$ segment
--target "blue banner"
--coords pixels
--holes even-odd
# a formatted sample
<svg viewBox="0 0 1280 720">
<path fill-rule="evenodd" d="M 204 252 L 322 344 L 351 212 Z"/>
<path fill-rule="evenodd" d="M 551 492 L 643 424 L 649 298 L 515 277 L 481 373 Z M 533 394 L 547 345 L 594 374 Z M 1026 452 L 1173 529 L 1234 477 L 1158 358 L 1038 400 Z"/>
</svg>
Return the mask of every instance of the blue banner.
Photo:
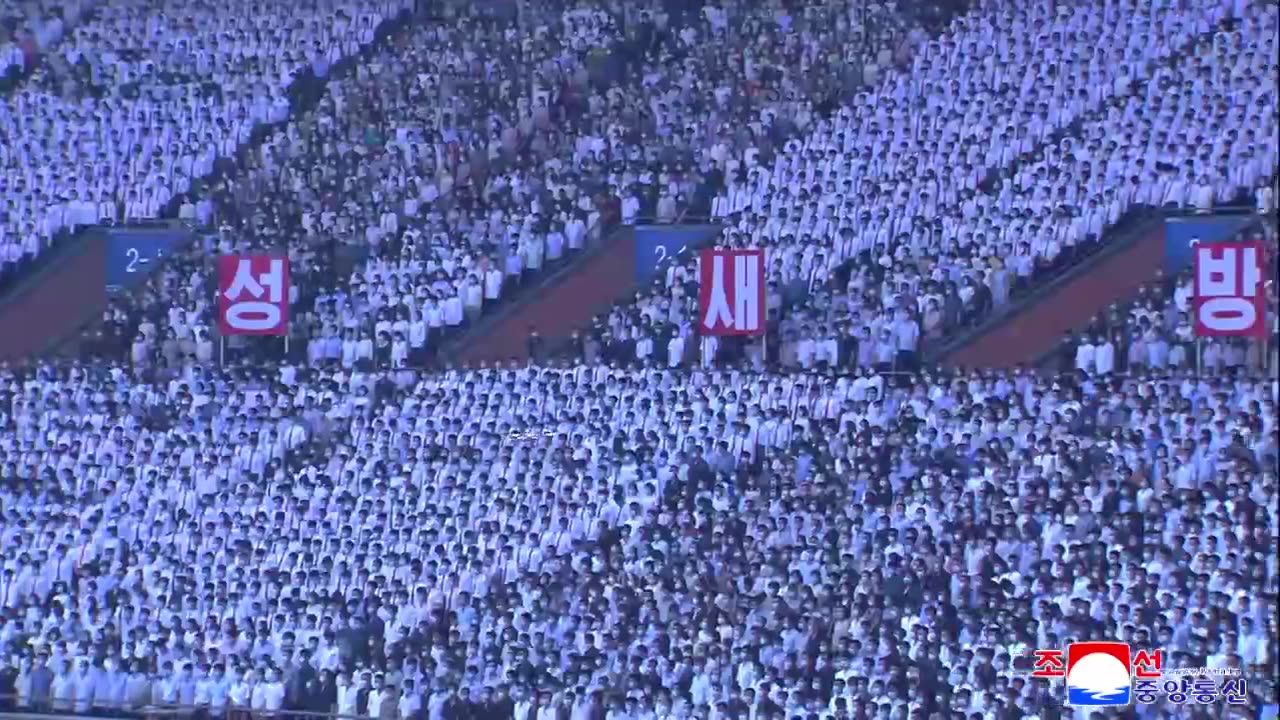
<svg viewBox="0 0 1280 720">
<path fill-rule="evenodd" d="M 689 249 L 694 249 L 713 238 L 719 231 L 719 227 L 711 225 L 661 226 L 641 225 L 634 228 L 635 246 L 635 279 L 638 284 L 645 284 L 655 275 L 666 260 L 679 255 Z"/>
<path fill-rule="evenodd" d="M 185 245 L 191 238 L 191 233 L 183 229 L 159 228 L 124 228 L 107 231 L 106 269 L 105 274 L 107 292 L 118 292 L 138 286 L 159 266 L 166 255 Z"/>
<path fill-rule="evenodd" d="M 1165 221 L 1165 259 L 1164 268 L 1166 275 L 1174 275 L 1191 266 L 1193 259 L 1193 245 L 1199 242 L 1215 242 L 1227 240 L 1237 233 L 1253 220 L 1252 216 L 1242 215 L 1220 215 L 1222 216 L 1170 218 Z"/>
</svg>

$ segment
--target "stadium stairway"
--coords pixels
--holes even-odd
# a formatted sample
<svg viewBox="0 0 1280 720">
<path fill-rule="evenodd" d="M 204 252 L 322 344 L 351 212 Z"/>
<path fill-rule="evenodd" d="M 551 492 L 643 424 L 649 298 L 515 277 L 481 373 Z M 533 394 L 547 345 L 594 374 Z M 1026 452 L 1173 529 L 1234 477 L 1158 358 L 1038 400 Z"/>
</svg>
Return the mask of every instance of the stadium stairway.
<svg viewBox="0 0 1280 720">
<path fill-rule="evenodd" d="M 1089 258 L 1020 300 L 1014 302 L 967 333 L 929 353 L 935 361 L 947 366 L 966 368 L 1008 368 L 1033 364 L 1053 351 L 1067 333 L 1084 327 L 1100 310 L 1133 294 L 1139 286 L 1159 276 L 1164 256 L 1164 217 L 1159 212 L 1148 210 L 1135 213 L 1110 233 L 1105 246 Z"/>
<path fill-rule="evenodd" d="M 634 229 L 630 226 L 618 226 L 603 234 L 601 240 L 581 251 L 582 256 L 569 259 L 565 266 L 540 279 L 534 278 L 535 284 L 521 289 L 514 298 L 440 351 L 442 359 L 466 365 L 528 359 L 527 342 L 531 328 L 548 337 L 567 336 L 575 329 L 586 326 L 595 315 L 633 290 L 633 269 L 630 260 L 634 253 Z"/>
<path fill-rule="evenodd" d="M 925 352 L 929 359 L 943 365 L 961 368 L 1005 368 L 1038 366 L 1054 356 L 1070 333 L 1085 329 L 1099 312 L 1134 295 L 1139 287 L 1162 277 L 1170 257 L 1170 218 L 1191 221 L 1205 240 L 1223 240 L 1248 221 L 1228 206 L 1232 210 L 1223 215 L 1184 216 L 1182 211 L 1146 208 L 1132 212 L 1107 234 L 1104 246 L 1082 262 L 986 319 L 972 330 Z M 1191 262 L 1189 249 L 1177 263 Z M 1188 246 L 1187 238 L 1180 237 L 1172 244 Z"/>
<path fill-rule="evenodd" d="M 12 361 L 31 356 L 42 355 L 77 335 L 77 331 L 91 319 L 101 316 L 108 300 L 108 271 L 112 231 L 96 225 L 64 238 L 45 253 L 14 283 L 0 292 L 0 361 Z M 175 238 L 174 242 L 186 242 L 192 233 L 177 220 L 129 225 L 126 232 L 132 238 L 160 235 Z"/>
<path fill-rule="evenodd" d="M 561 268 L 519 290 L 514 297 L 491 314 L 483 316 L 476 326 L 442 346 L 437 359 L 451 363 L 468 365 L 527 360 L 529 334 L 535 330 L 550 345 L 566 340 L 574 331 L 585 331 L 596 316 L 607 311 L 617 302 L 635 294 L 663 267 L 662 261 L 686 251 L 695 251 L 719 235 L 719 226 L 712 224 L 650 226 L 623 225 L 612 228 Z M 656 258 L 646 261 L 659 246 L 661 250 Z"/>
</svg>

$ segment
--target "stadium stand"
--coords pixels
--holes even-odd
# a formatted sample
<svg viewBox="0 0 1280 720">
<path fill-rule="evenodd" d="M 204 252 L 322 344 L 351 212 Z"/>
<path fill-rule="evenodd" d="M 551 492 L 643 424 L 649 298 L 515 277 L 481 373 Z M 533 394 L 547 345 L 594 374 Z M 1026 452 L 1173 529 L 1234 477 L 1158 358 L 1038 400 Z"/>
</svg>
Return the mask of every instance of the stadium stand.
<svg viewBox="0 0 1280 720">
<path fill-rule="evenodd" d="M 289 117 L 288 91 L 296 75 L 309 67 L 337 62 L 373 40 L 375 28 L 401 10 L 403 3 L 306 3 L 292 7 L 276 3 L 240 2 L 214 8 L 172 3 L 128 0 L 104 4 L 66 35 L 45 68 L 0 101 L 0 157 L 5 203 L 0 235 L 4 266 L 34 262 L 61 232 L 97 224 L 156 219 L 196 183 L 208 179 L 253 138 L 255 129 Z"/>
<path fill-rule="evenodd" d="M 1056 354 L 1057 365 L 1064 371 L 1074 370 L 1100 376 L 1137 369 L 1157 371 L 1194 369 L 1198 372 L 1219 374 L 1244 368 L 1254 371 L 1280 369 L 1276 356 L 1276 339 L 1280 334 L 1280 303 L 1274 278 L 1278 276 L 1275 221 L 1273 217 L 1256 226 L 1251 225 L 1238 235 L 1224 240 L 1256 240 L 1270 250 L 1264 264 L 1263 277 L 1272 279 L 1265 286 L 1266 338 L 1196 338 L 1192 310 L 1194 275 L 1192 269 L 1147 285 L 1129 303 L 1102 312 L 1085 328 L 1066 338 Z"/>
<path fill-rule="evenodd" d="M 384 720 L 1240 720 L 1275 711 L 1280 517 L 1274 281 L 1268 287 L 1268 346 L 1210 342 L 1192 363 L 1185 345 L 1186 278 L 1173 276 L 1100 315 L 1082 337 L 1121 338 L 1110 351 L 1072 342 L 1045 368 L 940 368 L 922 353 L 1029 299 L 1053 277 L 1104 257 L 1121 217 L 1170 203 L 1203 212 L 1252 192 L 1264 243 L 1274 251 L 1275 3 L 983 2 L 970 9 L 909 3 L 506 1 L 394 4 L 238 2 L 229 7 L 105 0 L 11 96 L 73 111 L 182 107 L 146 94 L 194 84 L 182 73 L 205 62 L 227 92 L 196 106 L 231 118 L 197 149 L 236 160 L 169 200 L 199 237 L 136 290 L 117 297 L 69 358 L 0 365 L 0 716 Z M 667 223 L 704 209 L 723 220 L 721 245 L 769 251 L 769 347 L 705 338 L 696 329 L 697 262 L 683 256 L 659 268 L 655 282 L 571 338 L 533 338 L 527 363 L 423 369 L 436 346 L 535 294 L 542 276 L 574 270 L 573 250 L 609 252 L 604 229 L 648 216 Z M 213 257 L 262 251 L 288 254 L 294 272 L 289 353 L 278 338 L 230 338 L 217 350 Z M 1105 639 L 1163 654 L 1157 687 L 1035 677 L 1037 653 Z M 4 136 L 11 167 L 32 167 L 64 145 L 30 149 L 35 120 Z M 131 149 L 103 162 L 112 194 L 148 186 L 127 161 L 149 162 Z M 87 136 L 48 182 L 92 185 L 71 156 L 103 142 Z M 1077 685 L 1107 701 L 1123 690 L 1124 708 L 1081 708 Z M 376 39 L 369 29 L 404 9 L 404 25 Z M 41 214 L 40 196 L 28 181 L 14 202 Z M 217 47 L 182 60 L 179 35 Z M 310 77 L 304 104 L 287 76 Z"/>
<path fill-rule="evenodd" d="M 347 351 L 346 363 L 371 359 L 374 346 L 401 348 L 396 361 L 419 363 L 445 336 L 475 325 L 484 308 L 497 306 L 521 284 L 534 285 L 541 270 L 558 267 L 618 220 L 629 223 L 642 214 L 669 223 L 691 208 L 707 208 L 725 163 L 757 155 L 810 121 L 812 109 L 800 109 L 797 122 L 779 108 L 836 96 L 845 89 L 791 75 L 777 64 L 723 63 L 719 59 L 775 35 L 749 32 L 764 26 L 779 32 L 788 17 L 755 16 L 742 25 L 728 11 L 670 14 L 657 7 L 627 9 L 632 21 L 623 34 L 618 20 L 585 6 L 549 4 L 523 10 L 520 21 L 537 40 L 497 31 L 487 5 L 462 9 L 461 26 L 447 33 L 431 25 L 384 54 L 367 74 L 331 87 L 334 98 L 374 93 L 378 109 L 372 122 L 362 103 L 326 99 L 314 117 L 265 146 L 262 152 L 294 158 L 282 174 L 274 161 L 260 160 L 238 194 L 216 196 L 206 221 L 227 224 L 240 247 L 289 246 L 301 270 L 326 290 L 303 299 L 298 344 L 318 359 Z M 155 313 L 144 353 L 157 355 L 170 331 L 160 304 L 173 297 L 185 309 L 192 297 L 207 297 L 207 288 L 166 288 L 141 302 Z M 368 201 L 324 209 L 327 197 L 346 176 L 381 179 Z M 357 153 L 317 139 L 331 122 L 341 136 L 348 128 L 380 126 L 371 149 Z M 812 28 L 839 21 L 844 32 L 824 42 L 852 42 L 851 6 L 833 4 L 830 13 L 794 19 Z M 847 67 L 814 50 L 805 67 L 818 63 L 831 72 L 809 74 L 855 84 L 867 69 Z M 909 41 L 891 13 L 880 11 L 877 39 Z M 464 58 L 472 46 L 507 60 L 469 68 Z M 495 79 L 511 77 L 524 65 L 540 69 L 534 85 Z M 416 76 L 420 86 L 404 96 L 386 80 L 403 75 Z M 450 98 L 424 115 L 421 98 Z M 185 268 L 201 264 L 203 248 L 194 249 Z M 258 206 L 269 208 L 266 227 L 256 221 Z M 186 284 L 191 272 L 173 271 L 173 280 Z"/>
<path fill-rule="evenodd" d="M 0 12 L 0 94 L 9 91 L 33 72 L 41 55 L 54 49 L 68 30 L 74 27 L 87 15 L 92 13 L 97 0 L 68 0 L 56 2 L 30 1 L 9 3 Z"/>
<path fill-rule="evenodd" d="M 1012 706 L 1033 715 L 1061 700 L 1061 685 L 1029 680 L 1018 659 L 1031 650 L 1087 637 L 1111 637 L 1165 647 L 1170 667 L 1235 667 L 1264 684 L 1275 644 L 1265 636 L 1275 585 L 1275 382 L 1156 374 L 1095 381 L 1015 375 L 766 375 L 717 371 L 628 371 L 598 366 L 386 375 L 282 366 L 278 371 L 208 370 L 159 384 L 131 379 L 122 368 L 38 368 L 7 376 L 5 455 L 5 643 L 24 650 L 17 681 L 20 703 L 81 712 L 115 704 L 308 709 L 405 718 L 436 705 L 525 719 L 531 703 L 554 712 L 795 717 L 915 712 L 983 715 Z"/>
<path fill-rule="evenodd" d="M 1251 194 L 1266 203 L 1276 170 L 1277 132 L 1273 113 L 1275 67 L 1275 5 L 1252 4 L 1234 25 L 1219 5 L 1130 11 L 1117 4 L 1080 8 L 1035 4 L 961 19 L 957 33 L 929 45 L 910 72 L 896 77 L 805 139 L 793 141 L 778 164 L 729 182 L 716 200 L 716 213 L 727 221 L 722 246 L 768 248 L 771 311 L 778 317 L 772 350 L 783 363 L 809 367 L 820 361 L 865 365 L 904 353 L 910 363 L 924 340 L 940 340 L 975 325 L 995 311 L 1008 308 L 1020 293 L 1091 255 L 1113 226 L 1134 206 L 1190 205 L 1203 210 Z M 1030 49 L 1030 35 L 989 48 L 989 61 L 966 81 L 997 94 L 980 104 L 961 80 L 927 83 L 929 68 L 950 68 L 970 48 L 988 48 L 990 27 L 1042 22 L 1044 40 L 1089 37 L 1091 43 L 1060 51 L 1049 41 Z M 692 340 L 676 328 L 691 317 L 696 297 L 696 256 L 664 275 L 644 304 L 659 303 L 678 319 L 655 331 Z M 1212 134 L 1236 117 L 1244 126 L 1182 163 L 1171 144 Z M 1175 31 L 1156 45 L 1138 41 L 1128 29 L 1142 22 Z M 1056 83 L 1038 83 L 1033 73 L 1010 77 L 1015 68 L 1053 64 Z M 1191 112 L 1184 103 L 1233 98 L 1219 113 Z M 1183 72 L 1193 86 L 1185 91 L 1165 92 Z M 891 131 L 906 135 L 895 142 L 875 139 Z M 611 326 L 630 312 L 623 307 L 612 313 Z M 703 339 L 707 352 L 719 352 L 717 342 Z M 817 356 L 833 346 L 836 359 Z M 1258 47 L 1235 55 L 1230 47 Z"/>
</svg>

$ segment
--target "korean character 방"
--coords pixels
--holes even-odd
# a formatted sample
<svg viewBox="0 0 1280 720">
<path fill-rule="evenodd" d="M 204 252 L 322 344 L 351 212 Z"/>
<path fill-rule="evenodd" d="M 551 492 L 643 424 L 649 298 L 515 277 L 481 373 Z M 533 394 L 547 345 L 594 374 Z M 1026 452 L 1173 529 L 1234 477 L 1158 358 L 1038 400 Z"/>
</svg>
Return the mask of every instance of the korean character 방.
<svg viewBox="0 0 1280 720">
<path fill-rule="evenodd" d="M 1160 690 L 1160 682 L 1153 680 L 1136 680 L 1133 687 L 1134 701 L 1139 704 L 1151 704 L 1157 701 Z"/>
<path fill-rule="evenodd" d="M 1222 682 L 1218 688 L 1218 692 L 1220 696 L 1227 704 L 1236 705 L 1245 705 L 1248 700 L 1247 684 L 1245 679 L 1240 677 L 1228 677 Z"/>
<path fill-rule="evenodd" d="M 1177 704 L 1183 704 L 1189 701 L 1189 697 L 1190 681 L 1183 678 L 1165 680 L 1162 684 L 1164 693 L 1169 702 Z"/>
<path fill-rule="evenodd" d="M 1191 682 L 1190 694 L 1192 701 L 1198 704 L 1211 704 L 1216 702 L 1218 698 L 1219 692 L 1218 684 L 1211 678 L 1198 678 Z"/>
</svg>

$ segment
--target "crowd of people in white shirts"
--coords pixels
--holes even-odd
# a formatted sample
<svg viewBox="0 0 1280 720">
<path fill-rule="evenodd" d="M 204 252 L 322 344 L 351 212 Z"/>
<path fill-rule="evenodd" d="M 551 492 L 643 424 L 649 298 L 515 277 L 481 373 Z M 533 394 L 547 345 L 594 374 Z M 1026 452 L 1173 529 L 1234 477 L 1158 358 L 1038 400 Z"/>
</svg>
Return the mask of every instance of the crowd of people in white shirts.
<svg viewBox="0 0 1280 720">
<path fill-rule="evenodd" d="M 540 706 L 578 718 L 943 718 L 1060 717 L 1063 684 L 1029 679 L 1028 653 L 1078 640 L 1112 638 L 1164 648 L 1166 669 L 1206 666 L 1241 676 L 1244 692 L 1212 707 L 1218 718 L 1274 700 L 1277 499 L 1276 380 L 1169 369 L 1100 378 L 999 373 L 901 375 L 614 369 L 597 365 L 381 374 L 290 366 L 258 370 L 191 368 L 167 381 L 142 379 L 125 366 L 45 366 L 0 376 L 0 538 L 0 679 L 14 689 L 13 705 L 71 712 L 186 704 L 220 715 L 234 707 L 307 710 L 390 718 L 470 716 L 528 720 Z M 1199 717 L 1175 699 L 1140 708 L 1140 717 Z"/>
<path fill-rule="evenodd" d="M 527 37 L 494 20 L 485 6 L 451 8 L 452 25 L 428 16 L 409 35 L 360 67 L 354 76 L 333 81 L 314 115 L 296 120 L 267 140 L 239 186 L 256 188 L 233 206 L 193 202 L 182 213 L 199 222 L 226 223 L 218 251 L 288 247 L 296 272 L 313 286 L 293 325 L 312 361 L 336 359 L 349 367 L 362 360 L 416 365 L 454 329 L 469 326 L 513 289 L 596 239 L 610 221 L 632 222 L 641 214 L 669 222 L 694 204 L 740 156 L 756 158 L 773 125 L 805 127 L 814 119 L 813 101 L 827 89 L 805 87 L 805 75 L 787 69 L 764 42 L 786 28 L 841 27 L 818 38 L 829 45 L 855 33 L 851 2 L 792 17 L 781 9 L 710 6 L 700 13 L 672 16 L 655 3 L 608 14 L 588 2 L 524 8 L 520 20 Z M 133 359 L 172 362 L 175 347 L 212 322 L 209 281 L 192 285 L 208 248 L 199 247 L 185 264 L 173 264 L 145 305 L 156 310 L 147 335 L 130 338 Z M 348 278 L 338 256 L 349 253 L 359 260 Z M 720 58 L 736 51 L 745 64 L 721 67 Z M 745 128 L 734 118 L 759 112 L 760 120 Z M 194 305 L 202 322 L 192 323 L 184 312 Z M 537 68 L 530 83 L 520 78 L 527 67 Z M 908 38 L 886 19 L 892 37 Z M 645 98 L 643 108 L 629 101 L 636 93 Z"/>
<path fill-rule="evenodd" d="M 616 93 L 591 91 L 629 31 L 592 5 L 521 9 L 521 37 L 479 8 L 450 8 L 449 23 L 420 23 L 328 88 L 315 114 L 294 118 L 249 155 L 243 175 L 182 206 L 184 218 L 220 226 L 204 253 L 287 247 L 311 306 L 296 318 L 308 339 L 306 362 L 217 367 L 208 348 L 211 294 L 198 263 L 170 264 L 134 314 L 139 341 L 121 361 L 0 368 L 0 706 L 82 713 L 180 706 L 218 717 L 246 709 L 430 720 L 1055 720 L 1063 717 L 1064 685 L 1029 677 L 1031 651 L 1111 638 L 1165 649 L 1167 669 L 1210 667 L 1223 675 L 1221 703 L 1193 708 L 1167 694 L 1135 710 L 1146 718 L 1231 718 L 1276 701 L 1277 382 L 1247 362 L 1202 368 L 1145 362 L 1055 374 L 919 370 L 918 343 L 969 320 L 994 254 L 1028 282 L 1062 227 L 1080 227 L 1057 206 L 1151 202 L 1092 196 L 1125 142 L 1146 166 L 1209 173 L 1215 201 L 1274 172 L 1275 119 L 1260 81 L 1275 68 L 1270 4 L 1143 6 L 1124 1 L 1071 6 L 985 4 L 918 49 L 911 68 L 824 117 L 813 95 L 814 53 L 789 70 L 789 32 L 838 48 L 854 3 L 808 8 L 714 6 L 676 33 L 687 45 L 738 50 L 749 88 L 755 125 L 684 127 L 639 146 L 687 150 L 685 171 L 726 184 L 711 206 L 727 220 L 725 243 L 771 251 L 769 307 L 783 319 L 776 371 L 729 370 L 713 341 L 687 369 L 696 271 L 672 264 L 651 294 L 611 315 L 604 349 L 568 364 L 423 372 L 407 367 L 432 330 L 477 317 L 456 279 L 479 283 L 481 309 L 529 269 L 529 243 L 582 237 L 617 197 L 624 221 L 639 177 L 623 138 L 609 162 L 582 164 L 614 140 L 605 128 L 551 127 L 565 103 L 584 102 L 587 117 L 627 118 Z M 1184 103 L 1223 102 L 1221 147 L 1186 158 L 1182 132 L 1218 138 L 1213 118 Z M 1187 76 L 1193 87 L 1166 89 L 1176 127 L 1140 108 L 1165 79 Z M 648 98 L 710 70 L 641 72 Z M 1066 243 L 1096 242 L 1114 218 L 1106 214 Z M 679 179 L 650 177 L 656 199 L 681 195 Z M 618 346 L 657 362 L 626 370 Z M 969 281 L 951 301 L 925 286 Z M 795 125 L 772 153 L 770 124 Z M 534 82 L 500 63 L 510 48 Z M 260 64 L 243 76 L 277 93 Z M 1181 176 L 1156 178 L 1162 202 Z M 304 44 L 294 61 L 323 66 Z M 1096 134 L 1104 120 L 1134 130 Z M 1212 32 L 1229 15 L 1237 35 Z"/>
<path fill-rule="evenodd" d="M 778 346 L 821 343 L 826 332 L 863 337 L 907 316 L 919 326 L 918 337 L 939 338 L 1008 304 L 1016 294 L 1090 250 L 1129 209 L 1139 205 L 1210 210 L 1215 203 L 1256 202 L 1259 213 L 1275 212 L 1274 186 L 1280 137 L 1276 122 L 1276 6 L 1272 3 L 1141 4 L 1116 2 L 1069 5 L 1046 3 L 1002 4 L 964 16 L 942 37 L 925 45 L 908 72 L 897 73 L 807 135 L 792 140 L 771 167 L 743 168 L 715 200 L 715 214 L 725 222 L 724 245 L 767 249 L 770 281 L 783 297 Z M 661 280 L 660 301 L 677 318 L 693 316 L 697 295 L 680 286 L 697 277 L 690 257 Z M 901 349 L 915 351 L 917 338 L 907 337 Z"/>
<path fill-rule="evenodd" d="M 289 118 L 288 88 L 299 74 L 350 55 L 372 39 L 374 29 L 407 7 L 403 1 L 277 3 L 273 1 L 199 5 L 183 2 L 125 0 L 103 4 L 65 33 L 35 74 L 0 101 L 0 264 L 14 264 L 39 256 L 61 232 L 102 223 L 125 223 L 160 218 L 170 202 L 213 173 L 218 159 L 234 157 L 251 139 L 255 128 Z"/>
<path fill-rule="evenodd" d="M 67 31 L 75 26 L 98 4 L 98 0 L 25 0 L 6 4 L 0 11 L 0 83 L 13 83 L 32 71 L 40 58 L 40 54 L 49 51 L 61 41 Z"/>
</svg>

